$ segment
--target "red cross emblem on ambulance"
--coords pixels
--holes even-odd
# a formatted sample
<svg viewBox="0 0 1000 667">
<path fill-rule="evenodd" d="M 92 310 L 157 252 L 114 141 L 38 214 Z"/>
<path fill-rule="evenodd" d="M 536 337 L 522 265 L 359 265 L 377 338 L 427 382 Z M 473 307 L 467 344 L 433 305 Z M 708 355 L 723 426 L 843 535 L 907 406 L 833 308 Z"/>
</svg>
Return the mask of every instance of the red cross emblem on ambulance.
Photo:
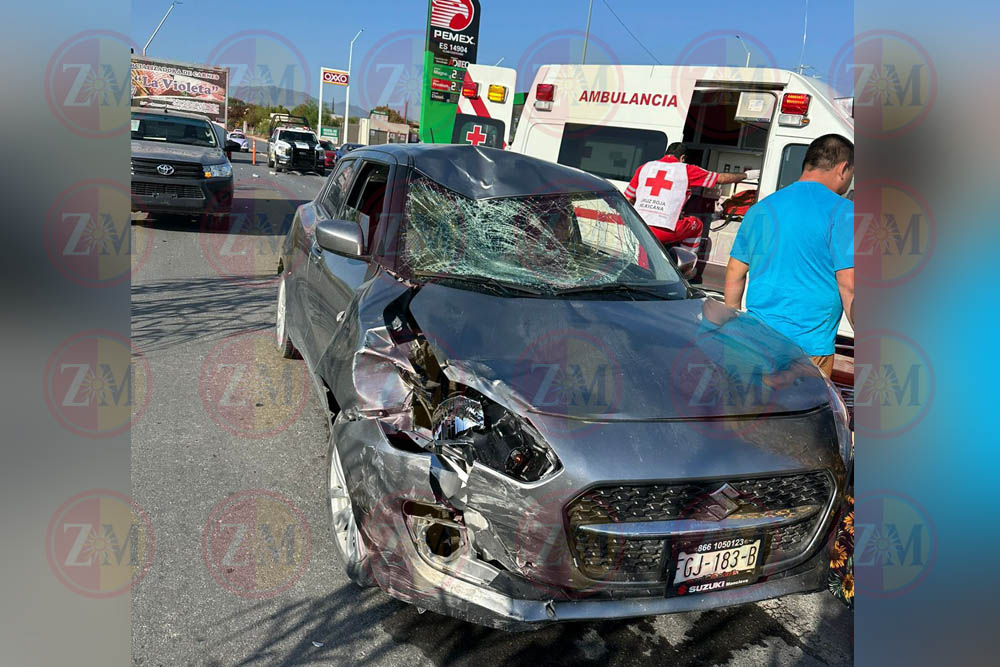
<svg viewBox="0 0 1000 667">
<path fill-rule="evenodd" d="M 483 143 L 488 139 L 488 135 L 483 133 L 482 126 L 477 124 L 473 126 L 472 130 L 466 133 L 465 137 L 466 141 L 475 146 Z"/>
</svg>

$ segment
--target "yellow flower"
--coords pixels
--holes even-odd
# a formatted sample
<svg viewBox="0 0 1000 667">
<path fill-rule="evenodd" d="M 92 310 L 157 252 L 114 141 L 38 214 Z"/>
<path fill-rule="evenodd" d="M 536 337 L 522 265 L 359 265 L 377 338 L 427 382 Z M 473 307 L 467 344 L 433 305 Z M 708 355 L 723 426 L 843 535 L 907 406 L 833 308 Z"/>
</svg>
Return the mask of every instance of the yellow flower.
<svg viewBox="0 0 1000 667">
<path fill-rule="evenodd" d="M 845 574 L 841 584 L 841 589 L 845 600 L 851 600 L 854 595 L 854 584 L 853 573 L 850 572 Z"/>
<path fill-rule="evenodd" d="M 839 541 L 835 541 L 833 553 L 830 564 L 831 569 L 838 569 L 844 566 L 847 560 L 847 555 L 845 547 Z"/>
<path fill-rule="evenodd" d="M 844 530 L 848 533 L 853 536 L 854 532 L 853 511 L 844 516 L 843 524 Z"/>
</svg>

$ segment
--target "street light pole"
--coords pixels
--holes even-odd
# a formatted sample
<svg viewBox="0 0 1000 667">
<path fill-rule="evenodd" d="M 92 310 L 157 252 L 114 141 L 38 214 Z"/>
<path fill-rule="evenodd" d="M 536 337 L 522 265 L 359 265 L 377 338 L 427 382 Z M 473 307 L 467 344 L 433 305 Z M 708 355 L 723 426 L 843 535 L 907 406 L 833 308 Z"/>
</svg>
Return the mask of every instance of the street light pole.
<svg viewBox="0 0 1000 667">
<path fill-rule="evenodd" d="M 745 51 L 747 55 L 746 60 L 745 67 L 750 67 L 751 53 L 741 36 L 737 33 L 736 38 L 740 43 Z"/>
<path fill-rule="evenodd" d="M 349 111 L 350 89 L 351 67 L 352 63 L 353 45 L 355 41 L 364 30 L 362 27 L 350 42 L 348 68 L 348 84 L 345 97 L 344 130 L 344 137 L 342 143 L 348 143 L 349 139 Z M 360 135 L 358 138 L 358 143 L 362 143 L 360 140 Z"/>
<path fill-rule="evenodd" d="M 582 64 L 586 64 L 586 58 L 587 50 L 589 39 L 589 35 L 591 22 L 591 18 L 593 6 L 593 0 L 590 0 L 586 27 L 585 38 L 583 46 L 582 60 Z"/>
<path fill-rule="evenodd" d="M 798 72 L 803 75 L 805 66 L 803 63 L 807 32 L 808 20 L 808 0 L 805 0 L 805 6 L 804 19 L 802 43 L 800 54 Z"/>
<path fill-rule="evenodd" d="M 144 46 L 141 54 L 146 57 L 146 51 L 148 47 L 168 16 L 171 12 L 175 5 L 184 3 L 179 0 L 174 0 L 168 9 Z"/>
</svg>

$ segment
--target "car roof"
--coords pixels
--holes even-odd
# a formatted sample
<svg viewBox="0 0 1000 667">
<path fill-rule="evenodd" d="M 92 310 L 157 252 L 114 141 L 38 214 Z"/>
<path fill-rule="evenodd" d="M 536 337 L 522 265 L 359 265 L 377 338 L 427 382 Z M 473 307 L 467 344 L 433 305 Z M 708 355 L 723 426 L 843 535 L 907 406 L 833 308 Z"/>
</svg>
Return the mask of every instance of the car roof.
<svg viewBox="0 0 1000 667">
<path fill-rule="evenodd" d="M 209 118 L 201 114 L 189 112 L 179 111 L 171 109 L 147 107 L 138 107 L 134 106 L 130 108 L 132 113 L 139 113 L 169 117 L 177 117 L 201 120 L 211 122 Z"/>
<path fill-rule="evenodd" d="M 387 144 L 361 149 L 367 152 L 387 153 L 394 156 L 446 188 L 471 199 L 480 199 L 566 193 L 617 191 L 610 182 L 580 170 L 505 150 L 479 146 L 451 144 Z"/>
</svg>

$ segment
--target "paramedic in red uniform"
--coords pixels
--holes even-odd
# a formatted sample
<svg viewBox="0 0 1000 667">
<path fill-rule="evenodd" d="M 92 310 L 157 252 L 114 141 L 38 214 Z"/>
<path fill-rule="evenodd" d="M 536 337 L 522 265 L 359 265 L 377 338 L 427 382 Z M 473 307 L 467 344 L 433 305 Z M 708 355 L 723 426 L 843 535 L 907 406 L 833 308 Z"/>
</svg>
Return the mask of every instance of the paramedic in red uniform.
<svg viewBox="0 0 1000 667">
<path fill-rule="evenodd" d="M 736 183 L 749 178 L 755 181 L 759 176 L 759 170 L 752 170 L 745 173 L 716 173 L 685 163 L 686 146 L 678 141 L 669 146 L 665 156 L 640 166 L 636 171 L 624 194 L 663 245 L 678 243 L 696 252 L 699 248 L 704 225 L 698 217 L 690 216 L 679 219 L 683 207 L 690 195 L 692 186 L 710 188 L 718 184 Z"/>
</svg>

